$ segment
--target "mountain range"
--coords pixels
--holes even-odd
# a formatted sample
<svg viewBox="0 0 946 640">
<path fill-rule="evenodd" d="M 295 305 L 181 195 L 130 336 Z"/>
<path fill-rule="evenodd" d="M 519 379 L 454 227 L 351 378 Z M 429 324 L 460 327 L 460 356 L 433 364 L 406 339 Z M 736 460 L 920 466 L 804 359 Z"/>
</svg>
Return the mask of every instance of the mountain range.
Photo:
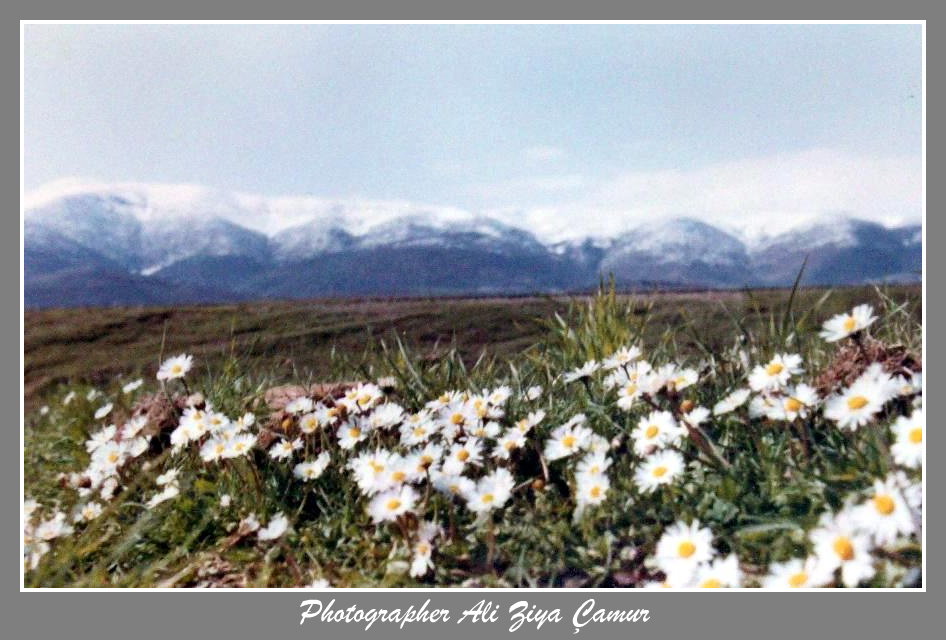
<svg viewBox="0 0 946 640">
<path fill-rule="evenodd" d="M 644 223 L 611 238 L 581 237 L 580 229 L 588 221 L 575 219 L 576 234 L 568 240 L 542 241 L 534 233 L 490 217 L 450 209 L 401 206 L 366 211 L 345 203 L 318 202 L 318 206 L 299 209 L 287 201 L 261 209 L 259 203 L 237 198 L 163 197 L 155 192 L 100 188 L 73 192 L 28 204 L 24 217 L 24 291 L 26 308 L 223 302 L 254 299 L 378 295 L 481 295 L 571 291 L 591 288 L 603 276 L 613 274 L 619 287 L 629 289 L 678 288 L 722 288 L 790 285 L 807 256 L 804 285 L 837 285 L 884 281 L 920 281 L 922 260 L 922 226 L 890 227 L 842 215 L 750 241 L 690 216 Z"/>
</svg>

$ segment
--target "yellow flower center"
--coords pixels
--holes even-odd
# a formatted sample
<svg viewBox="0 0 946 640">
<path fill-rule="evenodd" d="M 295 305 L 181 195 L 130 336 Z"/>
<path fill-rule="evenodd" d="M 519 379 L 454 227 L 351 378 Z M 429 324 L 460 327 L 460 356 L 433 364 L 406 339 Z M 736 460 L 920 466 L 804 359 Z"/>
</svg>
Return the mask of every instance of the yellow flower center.
<svg viewBox="0 0 946 640">
<path fill-rule="evenodd" d="M 439 397 L 438 401 L 442 403 L 446 403 L 450 400 L 449 396 L 445 393 Z"/>
<path fill-rule="evenodd" d="M 646 439 L 652 439 L 657 436 L 659 432 L 659 428 L 655 425 L 651 425 L 646 428 L 645 434 Z"/>
<path fill-rule="evenodd" d="M 403 482 L 406 476 L 404 472 L 399 470 L 394 472 L 391 477 L 393 481 L 398 482 Z"/>
<path fill-rule="evenodd" d="M 664 466 L 659 466 L 653 469 L 652 474 L 655 478 L 659 478 L 665 475 L 668 469 Z"/>
<path fill-rule="evenodd" d="M 700 588 L 721 588 L 722 584 L 717 578 L 711 578 L 706 580 L 700 584 Z"/>
<path fill-rule="evenodd" d="M 678 555 L 683 558 L 688 558 L 692 556 L 696 551 L 696 547 L 691 541 L 687 540 L 682 542 L 678 546 Z"/>
<path fill-rule="evenodd" d="M 450 418 L 450 422 L 455 425 L 462 425 L 464 422 L 464 416 L 460 413 L 453 413 Z"/>
<path fill-rule="evenodd" d="M 170 370 L 172 374 L 176 375 L 181 373 L 182 372 L 182 368 L 179 364 L 175 364 L 173 365 L 172 365 Z"/>
<path fill-rule="evenodd" d="M 875 495 L 872 500 L 875 508 L 878 513 L 885 516 L 890 515 L 895 509 L 895 504 L 893 499 L 889 495 L 883 494 Z"/>
<path fill-rule="evenodd" d="M 909 432 L 908 437 L 909 441 L 914 444 L 918 444 L 922 443 L 923 439 L 923 429 L 918 427 L 913 429 Z"/>
<path fill-rule="evenodd" d="M 803 572 L 796 573 L 792 575 L 788 578 L 788 583 L 790 587 L 795 588 L 801 587 L 805 585 L 808 579 L 807 573 Z"/>
<path fill-rule="evenodd" d="M 601 488 L 599 485 L 595 485 L 590 489 L 589 493 L 592 498 L 596 498 L 600 497 L 601 493 Z"/>
<path fill-rule="evenodd" d="M 853 396 L 847 400 L 847 405 L 850 410 L 858 410 L 864 407 L 868 404 L 868 399 L 863 396 Z"/>
<path fill-rule="evenodd" d="M 392 498 L 385 505 L 387 510 L 392 511 L 398 509 L 401 505 L 401 501 L 396 498 Z"/>
<path fill-rule="evenodd" d="M 221 443 L 219 443 L 215 446 L 215 450 L 214 450 L 216 454 L 222 454 L 225 450 L 225 445 Z"/>
<path fill-rule="evenodd" d="M 784 405 L 786 411 L 793 412 L 798 412 L 803 406 L 801 402 L 795 398 L 790 397 L 785 400 Z"/>
<path fill-rule="evenodd" d="M 337 407 L 333 407 L 329 409 L 328 408 L 327 414 L 332 417 L 336 417 L 340 414 L 340 409 Z"/>
<path fill-rule="evenodd" d="M 456 458 L 462 462 L 465 462 L 470 456 L 470 452 L 465 449 L 461 449 L 456 453 Z"/>
<path fill-rule="evenodd" d="M 370 460 L 369 465 L 373 470 L 375 473 L 379 473 L 383 471 L 385 467 L 381 464 L 375 461 L 371 461 Z"/>
<path fill-rule="evenodd" d="M 633 384 L 629 384 L 625 389 L 625 391 L 626 395 L 630 396 L 635 394 L 637 390 L 637 386 Z"/>
<path fill-rule="evenodd" d="M 493 502 L 494 500 L 494 495 L 491 493 L 486 493 L 481 496 L 481 500 L 484 504 L 488 504 Z"/>
<path fill-rule="evenodd" d="M 832 545 L 834 551 L 841 560 L 846 562 L 852 560 L 854 556 L 854 550 L 851 542 L 846 536 L 841 536 L 836 538 Z"/>
<path fill-rule="evenodd" d="M 114 452 L 110 452 L 107 457 L 107 458 L 110 463 L 114 463 L 118 461 L 119 457 L 119 455 L 118 454 Z"/>
<path fill-rule="evenodd" d="M 572 435 L 568 435 L 562 438 L 562 445 L 566 448 L 572 448 L 575 444 L 575 439 Z"/>
<path fill-rule="evenodd" d="M 359 438 L 361 434 L 361 430 L 357 427 L 353 427 L 348 430 L 348 434 L 350 438 Z"/>
<path fill-rule="evenodd" d="M 766 373 L 771 376 L 775 376 L 779 374 L 783 371 L 784 367 L 781 363 L 774 362 L 767 365 L 766 369 Z"/>
<path fill-rule="evenodd" d="M 362 394 L 362 395 L 358 397 L 358 404 L 362 406 L 366 405 L 371 402 L 372 398 L 369 394 Z"/>
<path fill-rule="evenodd" d="M 420 542 L 417 546 L 417 552 L 422 555 L 426 555 L 430 550 L 430 546 L 424 542 Z"/>
<path fill-rule="evenodd" d="M 425 433 L 425 429 L 421 428 L 422 427 L 418 427 L 413 429 L 413 435 L 416 437 L 421 437 L 426 434 Z"/>
<path fill-rule="evenodd" d="M 516 448 L 516 444 L 515 441 L 511 440 L 507 440 L 504 444 L 504 448 L 508 451 L 510 451 Z"/>
<path fill-rule="evenodd" d="M 426 468 L 428 466 L 433 462 L 433 457 L 425 454 L 421 456 L 420 462 L 421 466 Z"/>
<path fill-rule="evenodd" d="M 848 316 L 843 323 L 843 329 L 847 332 L 851 332 L 855 329 L 857 324 L 855 318 Z"/>
</svg>

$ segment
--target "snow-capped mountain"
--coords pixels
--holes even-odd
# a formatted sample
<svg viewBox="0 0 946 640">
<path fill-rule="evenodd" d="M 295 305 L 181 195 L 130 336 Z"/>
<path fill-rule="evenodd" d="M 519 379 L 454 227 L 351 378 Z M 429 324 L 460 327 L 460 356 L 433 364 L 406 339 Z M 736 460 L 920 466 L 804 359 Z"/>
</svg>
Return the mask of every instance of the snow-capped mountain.
<svg viewBox="0 0 946 640">
<path fill-rule="evenodd" d="M 743 243 L 735 237 L 705 223 L 689 218 L 678 218 L 641 226 L 619 237 L 604 255 L 600 265 L 602 271 L 614 274 L 617 279 L 679 284 L 697 286 L 731 286 L 751 280 L 750 260 Z"/>
<path fill-rule="evenodd" d="M 309 198 L 272 198 L 224 193 L 193 186 L 121 185 L 100 187 L 76 186 L 28 199 L 24 225 L 24 267 L 28 306 L 202 302 L 273 297 L 547 292 L 589 288 L 610 272 L 624 287 L 731 287 L 790 284 L 807 255 L 806 284 L 827 284 L 918 279 L 922 256 L 922 229 L 918 226 L 892 229 L 850 218 L 805 226 L 747 244 L 737 236 L 694 218 L 656 220 L 630 228 L 612 238 L 581 236 L 582 219 L 575 220 L 574 239 L 544 245 L 534 233 L 509 222 L 452 208 L 401 203 Z"/>
</svg>

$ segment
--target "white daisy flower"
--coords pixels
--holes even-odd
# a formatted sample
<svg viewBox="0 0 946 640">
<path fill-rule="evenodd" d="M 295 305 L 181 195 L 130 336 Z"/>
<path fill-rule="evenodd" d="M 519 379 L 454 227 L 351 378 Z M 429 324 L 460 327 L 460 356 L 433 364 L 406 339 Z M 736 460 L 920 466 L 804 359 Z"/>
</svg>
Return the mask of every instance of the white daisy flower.
<svg viewBox="0 0 946 640">
<path fill-rule="evenodd" d="M 156 376 L 158 380 L 168 380 L 182 378 L 187 374 L 192 367 L 193 363 L 193 357 L 186 354 L 182 354 L 169 358 L 162 363 L 158 371 Z"/>
<path fill-rule="evenodd" d="M 476 483 L 468 477 L 457 474 L 452 474 L 441 471 L 436 473 L 431 473 L 431 478 L 435 489 L 444 494 L 450 496 L 466 496 L 476 489 Z"/>
<path fill-rule="evenodd" d="M 228 441 L 221 438 L 210 438 L 203 443 L 200 449 L 200 457 L 205 462 L 211 462 L 216 461 L 224 457 L 228 449 Z"/>
<path fill-rule="evenodd" d="M 700 564 L 711 561 L 717 553 L 712 545 L 713 533 L 707 528 L 701 528 L 699 520 L 695 520 L 688 525 L 681 521 L 676 522 L 665 531 L 658 542 L 655 555 L 655 563 L 667 576 L 670 584 L 680 584 L 689 582 L 695 574 Z"/>
<path fill-rule="evenodd" d="M 316 479 L 321 476 L 329 464 L 331 460 L 329 452 L 325 451 L 318 455 L 315 460 L 300 463 L 295 466 L 293 472 L 296 477 L 306 481 Z"/>
<path fill-rule="evenodd" d="M 117 430 L 116 425 L 108 425 L 108 426 L 90 435 L 90 439 L 85 442 L 86 449 L 89 453 L 93 453 L 97 449 L 110 441 L 114 440 Z"/>
<path fill-rule="evenodd" d="M 386 403 L 378 406 L 371 414 L 368 419 L 370 425 L 375 429 L 384 429 L 396 426 L 401 422 L 404 417 L 404 409 L 400 405 L 393 403 Z"/>
<path fill-rule="evenodd" d="M 543 392 L 543 388 L 539 385 L 529 386 L 524 395 L 526 400 L 532 401 L 536 400 L 541 397 Z"/>
<path fill-rule="evenodd" d="M 632 380 L 628 379 L 623 381 L 617 386 L 618 390 L 617 395 L 618 395 L 617 402 L 618 407 L 626 411 L 630 411 L 633 407 L 637 400 L 641 397 L 643 390 L 638 384 L 638 380 Z"/>
<path fill-rule="evenodd" d="M 232 458 L 247 455 L 255 445 L 257 439 L 255 435 L 242 433 L 228 440 L 226 449 L 223 455 L 224 458 Z"/>
<path fill-rule="evenodd" d="M 875 574 L 874 559 L 871 554 L 871 545 L 869 536 L 861 532 L 857 527 L 849 511 L 844 510 L 837 514 L 823 514 L 817 528 L 811 532 L 810 537 L 816 554 L 826 570 L 832 571 L 841 567 L 842 583 L 847 587 L 855 587 L 863 580 L 869 579 Z"/>
<path fill-rule="evenodd" d="M 162 486 L 169 484 L 175 481 L 178 476 L 181 470 L 177 468 L 173 468 L 158 476 L 155 481 L 157 485 Z"/>
<path fill-rule="evenodd" d="M 546 415 L 545 411 L 539 410 L 534 412 L 530 412 L 526 417 L 519 420 L 515 423 L 515 427 L 521 434 L 525 435 L 536 426 L 543 421 Z"/>
<path fill-rule="evenodd" d="M 750 389 L 741 388 L 735 390 L 714 405 L 713 410 L 713 414 L 717 416 L 723 415 L 734 411 L 744 404 L 749 397 L 751 393 Z"/>
<path fill-rule="evenodd" d="M 647 455 L 656 449 L 660 449 L 673 445 L 678 445 L 685 433 L 685 429 L 680 426 L 669 411 L 655 411 L 640 419 L 636 428 L 632 431 L 631 436 L 634 442 L 634 452 L 641 456 Z"/>
<path fill-rule="evenodd" d="M 576 493 L 575 497 L 576 503 L 576 517 L 580 517 L 587 507 L 601 504 L 606 499 L 610 484 L 608 477 L 602 473 L 595 474 L 576 474 Z"/>
<path fill-rule="evenodd" d="M 649 493 L 664 485 L 672 484 L 677 477 L 681 475 L 685 467 L 685 463 L 681 454 L 672 450 L 663 450 L 650 455 L 639 464 L 635 472 L 635 482 L 639 490 L 643 493 Z"/>
<path fill-rule="evenodd" d="M 515 483 L 512 476 L 508 470 L 500 468 L 478 480 L 474 487 L 468 487 L 464 497 L 470 510 L 476 513 L 486 513 L 492 510 L 500 508 L 508 501 Z"/>
<path fill-rule="evenodd" d="M 303 588 L 311 590 L 320 590 L 331 589 L 332 587 L 328 580 L 322 578 L 318 578 L 313 580 L 310 584 Z"/>
<path fill-rule="evenodd" d="M 420 475 L 425 475 L 429 473 L 432 476 L 440 470 L 440 466 L 444 451 L 443 446 L 435 443 L 427 443 L 421 450 L 414 450 L 411 454 L 417 465 L 415 472 Z"/>
<path fill-rule="evenodd" d="M 290 401 L 285 405 L 284 410 L 287 413 L 295 415 L 308 413 L 313 411 L 314 403 L 312 399 L 306 396 L 300 396 Z"/>
<path fill-rule="evenodd" d="M 600 365 L 594 360 L 588 360 L 585 364 L 578 368 L 564 374 L 563 379 L 566 384 L 588 378 L 600 368 Z"/>
<path fill-rule="evenodd" d="M 468 435 L 482 439 L 495 439 L 502 429 L 501 425 L 497 422 L 493 421 L 489 421 L 472 427 L 468 432 Z"/>
<path fill-rule="evenodd" d="M 320 424 L 317 414 L 312 411 L 301 416 L 299 420 L 299 429 L 303 434 L 310 435 L 314 433 L 319 428 Z"/>
<path fill-rule="evenodd" d="M 583 414 L 578 422 L 574 418 L 567 423 L 556 428 L 551 434 L 545 446 L 544 455 L 547 460 L 552 461 L 572 455 L 584 449 L 590 441 L 593 432 L 581 424 L 584 420 Z"/>
<path fill-rule="evenodd" d="M 767 391 L 780 389 L 787 385 L 791 377 L 803 372 L 801 367 L 802 359 L 800 355 L 794 354 L 777 354 L 768 364 L 756 366 L 750 374 L 749 379 L 750 388 L 755 391 Z"/>
<path fill-rule="evenodd" d="M 494 389 L 487 394 L 487 399 L 490 404 L 496 406 L 501 406 L 506 403 L 511 394 L 511 388 L 505 385 L 502 385 Z"/>
<path fill-rule="evenodd" d="M 275 460 L 280 460 L 290 458 L 295 451 L 303 448 L 304 444 L 301 439 L 298 438 L 291 441 L 284 439 L 272 446 L 269 451 L 269 456 Z"/>
<path fill-rule="evenodd" d="M 95 519 L 101 515 L 103 511 L 103 507 L 100 503 L 94 502 L 88 502 L 76 508 L 73 518 L 73 522 L 89 522 Z"/>
<path fill-rule="evenodd" d="M 390 489 L 387 472 L 392 454 L 384 449 L 378 449 L 372 452 L 363 452 L 348 462 L 348 467 L 353 473 L 360 490 L 368 496 Z"/>
<path fill-rule="evenodd" d="M 873 308 L 869 305 L 863 304 L 856 307 L 848 314 L 836 315 L 824 323 L 823 328 L 819 335 L 828 342 L 835 342 L 864 329 L 871 325 L 877 319 L 873 314 Z"/>
<path fill-rule="evenodd" d="M 468 465 L 480 466 L 482 459 L 482 447 L 481 442 L 478 438 L 472 437 L 461 443 L 457 443 L 453 444 L 442 465 L 444 473 L 453 475 L 462 473 Z"/>
<path fill-rule="evenodd" d="M 673 390 L 680 391 L 695 384 L 699 378 L 698 372 L 692 368 L 677 369 L 667 380 L 667 387 Z"/>
<path fill-rule="evenodd" d="M 143 379 L 140 378 L 123 385 L 122 390 L 123 394 L 129 394 L 141 387 L 143 383 Z"/>
<path fill-rule="evenodd" d="M 802 383 L 792 388 L 786 388 L 783 393 L 778 399 L 780 411 L 774 412 L 778 414 L 777 419 L 785 420 L 791 422 L 798 418 L 805 419 L 809 414 L 810 410 L 814 409 L 820 402 L 817 392 L 810 386 Z"/>
<path fill-rule="evenodd" d="M 601 475 L 605 473 L 610 466 L 612 461 L 607 456 L 605 452 L 599 451 L 600 452 L 589 453 L 582 457 L 576 465 L 576 477 L 583 476 Z"/>
<path fill-rule="evenodd" d="M 769 568 L 769 573 L 762 581 L 763 588 L 772 589 L 799 588 L 812 588 L 823 587 L 833 581 L 832 570 L 826 569 L 826 565 L 822 564 L 817 556 L 809 556 L 803 560 L 795 558 L 786 562 L 772 564 Z"/>
<path fill-rule="evenodd" d="M 98 420 L 103 418 L 107 416 L 111 411 L 113 407 L 113 403 L 107 403 L 96 410 L 94 414 L 94 419 Z"/>
<path fill-rule="evenodd" d="M 289 522 L 287 517 L 281 511 L 269 521 L 267 526 L 259 529 L 257 533 L 257 538 L 262 541 L 266 541 L 275 540 L 283 536 L 289 528 Z"/>
<path fill-rule="evenodd" d="M 824 414 L 826 418 L 837 423 L 839 427 L 854 430 L 872 421 L 875 416 L 894 395 L 895 391 L 892 381 L 886 374 L 880 375 L 872 368 L 859 377 L 850 387 L 831 397 L 825 401 Z"/>
<path fill-rule="evenodd" d="M 154 495 L 145 505 L 149 508 L 153 508 L 162 503 L 179 495 L 179 487 L 176 482 L 166 485 L 162 491 Z"/>
<path fill-rule="evenodd" d="M 738 588 L 742 580 L 742 572 L 739 566 L 738 558 L 734 553 L 724 558 L 718 558 L 708 563 L 701 564 L 696 571 L 694 586 L 698 588 Z"/>
<path fill-rule="evenodd" d="M 871 535 L 875 544 L 882 546 L 890 545 L 901 536 L 907 536 L 915 532 L 915 524 L 909 507 L 901 491 L 901 484 L 896 476 L 891 475 L 884 480 L 875 480 L 870 498 L 863 504 L 854 508 L 852 515 L 855 523 Z"/>
<path fill-rule="evenodd" d="M 413 577 L 421 577 L 427 574 L 434 566 L 432 559 L 433 546 L 430 541 L 421 539 L 416 542 L 413 549 L 413 553 L 409 571 L 409 575 Z"/>
<path fill-rule="evenodd" d="M 619 349 L 603 361 L 603 367 L 608 370 L 624 367 L 641 357 L 641 350 L 634 345 L 629 347 L 623 347 Z"/>
<path fill-rule="evenodd" d="M 71 535 L 74 531 L 73 527 L 68 524 L 65 514 L 57 511 L 52 517 L 40 523 L 33 531 L 33 537 L 43 541 L 49 541 L 62 536 Z"/>
<path fill-rule="evenodd" d="M 925 447 L 924 443 L 925 413 L 924 409 L 917 409 L 909 416 L 899 416 L 891 427 L 896 440 L 890 450 L 896 463 L 906 467 L 915 469 L 921 467 L 925 464 Z"/>
<path fill-rule="evenodd" d="M 338 400 L 338 404 L 345 406 L 352 413 L 359 413 L 369 411 L 383 399 L 384 395 L 380 388 L 377 385 L 370 383 L 360 384 L 347 392 L 344 397 Z"/>
<path fill-rule="evenodd" d="M 492 452 L 493 458 L 505 460 L 510 459 L 511 453 L 515 450 L 520 448 L 525 444 L 526 440 L 525 436 L 516 428 L 510 428 L 500 437 Z"/>
<path fill-rule="evenodd" d="M 340 425 L 336 433 L 340 448 L 347 450 L 353 449 L 359 443 L 366 439 L 368 430 L 366 424 L 362 422 L 349 421 L 344 424 Z"/>
<path fill-rule="evenodd" d="M 376 524 L 386 521 L 394 520 L 399 516 L 413 509 L 417 499 L 417 494 L 410 485 L 402 485 L 401 487 L 378 494 L 371 501 L 368 506 L 368 512 Z"/>
</svg>

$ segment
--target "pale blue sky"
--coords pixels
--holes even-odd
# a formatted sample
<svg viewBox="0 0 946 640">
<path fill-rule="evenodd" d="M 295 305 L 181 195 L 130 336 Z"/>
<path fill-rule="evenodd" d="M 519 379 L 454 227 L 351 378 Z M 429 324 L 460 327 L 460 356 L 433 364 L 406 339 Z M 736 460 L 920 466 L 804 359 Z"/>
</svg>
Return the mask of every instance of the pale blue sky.
<svg viewBox="0 0 946 640">
<path fill-rule="evenodd" d="M 28 191 L 65 176 L 99 181 L 184 182 L 269 195 L 290 194 L 420 201 L 473 209 L 557 207 L 566 202 L 591 201 L 631 207 L 626 182 L 657 176 L 689 176 L 678 189 L 698 189 L 696 175 L 735 163 L 763 172 L 789 160 L 796 167 L 824 160 L 842 176 L 852 175 L 849 199 L 803 202 L 798 207 L 858 208 L 857 195 L 877 180 L 857 181 L 855 174 L 903 172 L 892 179 L 908 191 L 919 184 L 921 141 L 921 27 L 914 25 L 727 25 L 487 26 L 276 25 L 256 26 L 30 25 L 25 28 L 25 184 Z M 920 214 L 915 192 L 903 197 L 907 218 Z M 901 205 L 894 199 L 872 217 L 894 216 Z M 666 208 L 688 207 L 686 198 Z"/>
</svg>

